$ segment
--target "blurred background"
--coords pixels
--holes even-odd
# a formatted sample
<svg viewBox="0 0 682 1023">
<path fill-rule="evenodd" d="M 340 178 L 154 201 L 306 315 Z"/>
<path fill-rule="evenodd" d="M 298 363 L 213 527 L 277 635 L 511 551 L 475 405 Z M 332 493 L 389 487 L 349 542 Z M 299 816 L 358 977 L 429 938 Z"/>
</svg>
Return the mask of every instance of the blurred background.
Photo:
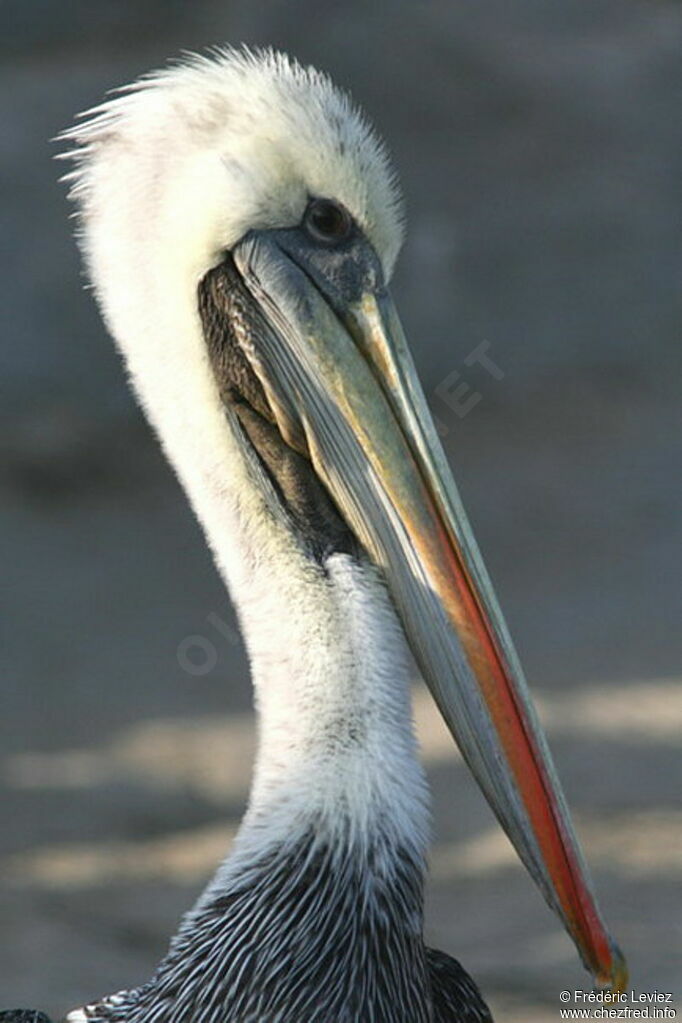
<svg viewBox="0 0 682 1023">
<path fill-rule="evenodd" d="M 0 1006 L 40 1007 L 54 1013 L 148 978 L 177 923 L 223 855 L 243 809 L 251 769 L 253 727 L 247 666 L 228 602 L 186 501 L 128 393 L 123 373 L 83 282 L 50 138 L 110 89 L 186 50 L 226 42 L 276 45 L 327 70 L 360 101 L 386 138 L 404 184 L 410 226 L 394 289 L 439 428 L 539 703 L 610 923 L 628 954 L 635 988 L 674 991 L 679 981 L 682 860 L 679 550 L 682 539 L 680 381 L 682 6 L 660 0 L 460 0 L 456 3 L 323 3 L 306 0 L 70 2 L 3 0 L 0 80 L 3 230 L 2 458 L 3 628 L 1 895 Z M 588 983 L 569 944 L 523 873 L 419 690 L 415 699 L 423 748 L 435 794 L 435 836 L 427 937 L 464 960 L 502 1020 L 529 1023 L 558 1019 L 558 991 Z"/>
</svg>

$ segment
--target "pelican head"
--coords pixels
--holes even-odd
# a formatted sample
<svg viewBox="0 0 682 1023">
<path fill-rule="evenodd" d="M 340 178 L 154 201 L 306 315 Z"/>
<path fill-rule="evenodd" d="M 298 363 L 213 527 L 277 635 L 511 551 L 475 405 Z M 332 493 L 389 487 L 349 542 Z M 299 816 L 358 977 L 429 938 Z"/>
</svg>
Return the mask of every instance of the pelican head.
<svg viewBox="0 0 682 1023">
<path fill-rule="evenodd" d="M 464 758 L 527 869 L 570 934 L 600 989 L 619 990 L 625 983 L 625 965 L 600 916 L 560 787 L 511 641 L 436 434 L 388 288 L 402 237 L 401 202 L 384 148 L 359 112 L 324 76 L 277 54 L 228 50 L 149 76 L 93 112 L 69 133 L 76 164 L 69 178 L 79 207 L 81 242 L 92 282 L 109 328 L 121 349 L 135 389 L 191 499 L 245 621 L 254 613 L 248 583 L 263 561 L 278 556 L 282 536 L 315 571 L 323 571 L 329 549 L 356 550 L 379 572 L 418 666 Z M 246 556 L 224 538 L 261 530 Z"/>
</svg>

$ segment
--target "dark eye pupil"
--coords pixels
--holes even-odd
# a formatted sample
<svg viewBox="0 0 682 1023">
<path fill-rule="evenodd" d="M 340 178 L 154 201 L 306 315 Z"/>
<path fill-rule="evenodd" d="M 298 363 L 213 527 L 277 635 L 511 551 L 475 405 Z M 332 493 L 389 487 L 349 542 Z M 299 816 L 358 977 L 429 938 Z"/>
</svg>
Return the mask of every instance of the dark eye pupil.
<svg viewBox="0 0 682 1023">
<path fill-rule="evenodd" d="M 325 241 L 340 241 L 348 236 L 351 226 L 351 218 L 344 208 L 332 201 L 319 199 L 311 201 L 306 212 L 305 222 L 310 234 L 318 240 Z"/>
</svg>

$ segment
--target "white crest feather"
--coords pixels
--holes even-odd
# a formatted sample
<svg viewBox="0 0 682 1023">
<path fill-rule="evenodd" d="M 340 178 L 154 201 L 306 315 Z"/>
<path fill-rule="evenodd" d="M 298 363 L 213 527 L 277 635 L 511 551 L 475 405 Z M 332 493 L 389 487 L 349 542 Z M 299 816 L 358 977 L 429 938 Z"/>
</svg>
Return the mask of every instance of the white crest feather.
<svg viewBox="0 0 682 1023">
<path fill-rule="evenodd" d="M 194 55 L 114 92 L 114 98 L 81 114 L 82 121 L 63 133 L 61 138 L 75 145 L 59 158 L 75 160 L 75 168 L 65 176 L 84 221 L 85 250 L 89 251 L 89 219 L 96 216 L 100 202 L 113 200 L 107 179 L 119 189 L 118 202 L 148 219 L 183 165 L 203 158 L 216 172 L 201 190 L 176 196 L 184 208 L 195 213 L 208 200 L 207 189 L 216 184 L 222 211 L 207 248 L 217 252 L 234 244 L 250 228 L 291 226 L 299 221 L 308 193 L 342 201 L 368 236 L 390 276 L 402 239 L 401 198 L 385 148 L 361 113 L 327 76 L 276 51 L 225 48 L 206 56 Z M 125 181 L 125 170 L 136 172 Z"/>
</svg>

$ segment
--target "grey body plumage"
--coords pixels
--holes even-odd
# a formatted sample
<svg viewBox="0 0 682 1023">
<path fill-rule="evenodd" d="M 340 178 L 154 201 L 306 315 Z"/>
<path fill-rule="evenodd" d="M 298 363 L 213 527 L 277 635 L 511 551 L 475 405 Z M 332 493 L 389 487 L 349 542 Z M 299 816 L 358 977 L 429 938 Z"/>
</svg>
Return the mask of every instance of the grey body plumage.
<svg viewBox="0 0 682 1023">
<path fill-rule="evenodd" d="M 350 839 L 338 838 L 332 846 L 312 832 L 287 848 L 273 849 L 226 885 L 218 880 L 186 919 L 152 980 L 142 987 L 87 1008 L 85 1019 L 90 1023 L 306 1023 L 487 1023 L 491 1018 L 476 986 L 455 960 L 423 946 L 423 865 L 379 835 L 362 849 Z"/>
</svg>

